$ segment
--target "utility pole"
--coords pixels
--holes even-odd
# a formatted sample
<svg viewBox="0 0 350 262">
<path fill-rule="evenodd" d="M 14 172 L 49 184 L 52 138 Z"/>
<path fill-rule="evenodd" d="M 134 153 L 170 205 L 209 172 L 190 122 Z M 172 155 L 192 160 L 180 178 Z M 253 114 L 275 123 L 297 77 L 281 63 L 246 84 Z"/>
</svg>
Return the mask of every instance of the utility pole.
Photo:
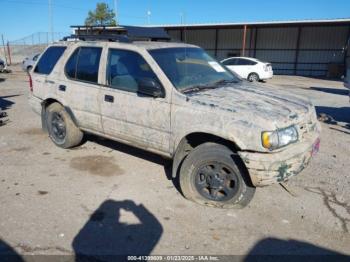
<svg viewBox="0 0 350 262">
<path fill-rule="evenodd" d="M 115 17 L 116 25 L 119 25 L 119 22 L 118 19 L 119 21 L 118 16 L 118 1 L 116 0 L 114 0 L 114 7 Z"/>
<path fill-rule="evenodd" d="M 9 41 L 7 41 L 7 49 L 9 60 L 9 65 L 13 64 L 12 63 L 11 54 Z"/>
<path fill-rule="evenodd" d="M 52 0 L 48 0 L 48 9 L 49 25 L 49 30 L 51 37 L 51 41 L 54 42 L 53 26 L 53 19 L 52 15 L 53 17 L 52 10 Z"/>
<path fill-rule="evenodd" d="M 2 34 L 2 40 L 4 52 L 5 59 L 6 65 L 8 62 L 6 53 L 6 49 L 4 40 L 4 36 Z"/>
<path fill-rule="evenodd" d="M 243 29 L 243 33 L 242 46 L 242 53 L 241 51 L 243 58 L 245 55 L 246 43 L 247 29 L 247 25 L 244 25 Z"/>
</svg>

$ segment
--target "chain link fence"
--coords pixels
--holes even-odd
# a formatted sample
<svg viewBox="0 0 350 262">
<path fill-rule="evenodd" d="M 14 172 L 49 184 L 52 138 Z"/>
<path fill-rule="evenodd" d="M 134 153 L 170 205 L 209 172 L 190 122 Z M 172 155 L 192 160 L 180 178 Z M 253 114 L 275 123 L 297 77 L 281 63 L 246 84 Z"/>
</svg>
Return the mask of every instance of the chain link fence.
<svg viewBox="0 0 350 262">
<path fill-rule="evenodd" d="M 56 32 L 52 33 L 44 32 L 38 32 L 14 41 L 10 41 L 4 44 L 6 45 L 4 47 L 2 42 L 1 44 L 0 53 L 0 58 L 6 60 L 7 64 L 17 64 L 22 62 L 24 58 L 40 53 L 51 43 L 56 42 L 60 40 L 64 37 L 72 34 L 68 32 Z"/>
</svg>

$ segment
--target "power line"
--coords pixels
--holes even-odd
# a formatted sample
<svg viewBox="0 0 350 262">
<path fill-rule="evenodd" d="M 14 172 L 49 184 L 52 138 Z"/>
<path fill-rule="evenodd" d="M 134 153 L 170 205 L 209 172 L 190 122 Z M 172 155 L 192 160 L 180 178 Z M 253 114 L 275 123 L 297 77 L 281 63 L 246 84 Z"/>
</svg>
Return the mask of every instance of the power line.
<svg viewBox="0 0 350 262">
<path fill-rule="evenodd" d="M 38 5 L 45 6 L 48 4 L 41 2 L 26 1 L 16 0 L 2 0 L 2 1 L 13 4 L 21 4 L 34 5 Z M 57 4 L 52 4 L 52 6 L 60 8 L 68 9 L 72 9 L 77 10 L 86 11 L 86 9 L 76 7 L 68 6 Z"/>
</svg>

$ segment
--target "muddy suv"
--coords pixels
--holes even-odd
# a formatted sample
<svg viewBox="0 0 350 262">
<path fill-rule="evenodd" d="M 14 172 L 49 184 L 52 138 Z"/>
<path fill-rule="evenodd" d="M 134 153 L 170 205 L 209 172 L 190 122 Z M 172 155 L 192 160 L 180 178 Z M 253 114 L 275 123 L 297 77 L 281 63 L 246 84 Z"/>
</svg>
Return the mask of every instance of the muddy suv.
<svg viewBox="0 0 350 262">
<path fill-rule="evenodd" d="M 296 97 L 275 87 L 271 88 L 242 81 L 225 67 L 212 58 L 199 47 L 182 43 L 138 41 L 128 43 L 99 41 L 60 42 L 48 47 L 30 73 L 30 103 L 35 112 L 41 115 L 42 125 L 56 145 L 63 148 L 70 148 L 80 144 L 85 133 L 90 133 L 151 151 L 173 160 L 172 176 L 179 182 L 183 196 L 198 203 L 211 206 L 226 208 L 246 206 L 253 197 L 256 188 L 285 181 L 301 172 L 307 165 L 319 146 L 320 125 L 317 120 L 314 107 L 307 99 Z"/>
</svg>

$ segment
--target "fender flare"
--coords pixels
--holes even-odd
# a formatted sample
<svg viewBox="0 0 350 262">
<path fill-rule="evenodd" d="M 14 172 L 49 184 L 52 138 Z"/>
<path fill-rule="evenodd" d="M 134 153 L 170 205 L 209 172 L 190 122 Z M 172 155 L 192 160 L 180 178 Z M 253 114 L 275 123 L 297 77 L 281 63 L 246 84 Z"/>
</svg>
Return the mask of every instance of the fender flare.
<svg viewBox="0 0 350 262">
<path fill-rule="evenodd" d="M 45 132 L 48 132 L 47 124 L 46 122 L 47 114 L 46 109 L 48 106 L 49 105 L 53 103 L 58 103 L 63 106 L 64 109 L 68 114 L 71 118 L 74 124 L 78 127 L 78 122 L 73 112 L 70 107 L 66 106 L 63 105 L 60 101 L 53 99 L 46 99 L 41 103 L 42 107 L 41 114 L 42 130 Z"/>
</svg>

